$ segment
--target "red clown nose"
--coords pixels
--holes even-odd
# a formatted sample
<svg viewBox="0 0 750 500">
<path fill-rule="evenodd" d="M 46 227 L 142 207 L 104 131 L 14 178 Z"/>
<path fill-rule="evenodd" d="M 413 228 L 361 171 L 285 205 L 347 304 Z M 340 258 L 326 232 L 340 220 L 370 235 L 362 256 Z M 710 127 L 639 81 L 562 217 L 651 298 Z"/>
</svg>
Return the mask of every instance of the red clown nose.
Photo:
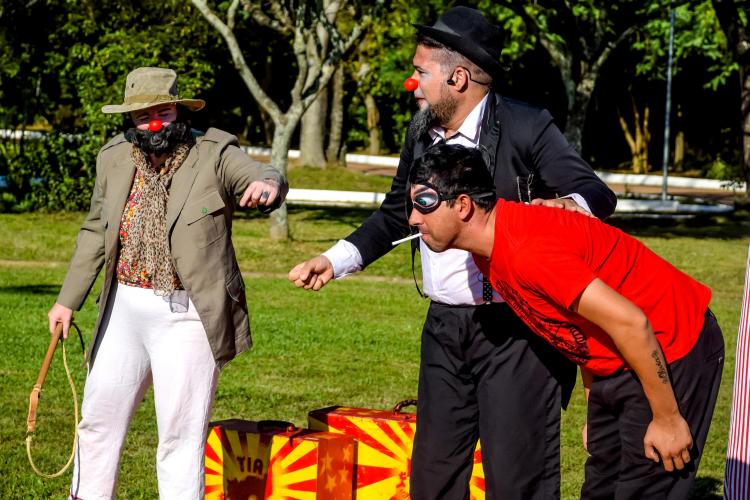
<svg viewBox="0 0 750 500">
<path fill-rule="evenodd" d="M 155 119 L 150 121 L 148 127 L 150 131 L 154 132 L 158 132 L 163 128 L 163 124 L 161 120 Z"/>
<path fill-rule="evenodd" d="M 418 87 L 419 86 L 419 82 L 415 79 L 410 77 L 405 80 L 403 85 L 404 85 L 405 90 L 411 92 L 415 91 Z"/>
</svg>

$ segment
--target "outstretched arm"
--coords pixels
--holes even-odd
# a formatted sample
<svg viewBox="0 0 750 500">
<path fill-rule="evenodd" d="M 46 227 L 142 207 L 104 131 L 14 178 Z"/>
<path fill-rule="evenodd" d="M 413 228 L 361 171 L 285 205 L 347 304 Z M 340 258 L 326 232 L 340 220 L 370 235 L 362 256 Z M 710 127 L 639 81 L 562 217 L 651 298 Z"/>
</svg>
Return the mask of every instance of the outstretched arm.
<svg viewBox="0 0 750 500">
<path fill-rule="evenodd" d="M 271 165 L 258 162 L 251 158 L 235 145 L 230 145 L 222 151 L 219 166 L 219 173 L 224 181 L 227 190 L 239 199 L 239 206 L 252 208 L 261 207 L 264 213 L 269 212 L 279 207 L 283 202 L 288 191 L 288 185 L 286 179 Z"/>
<path fill-rule="evenodd" d="M 406 192 L 409 174 L 413 160 L 414 141 L 407 136 L 406 142 L 401 154 L 396 174 L 392 181 L 391 187 L 380 207 L 361 224 L 355 231 L 344 239 L 355 246 L 361 255 L 363 268 L 370 264 L 393 249 L 391 242 L 408 235 L 409 231 L 407 208 L 407 201 L 408 197 Z"/>
<path fill-rule="evenodd" d="M 288 279 L 294 283 L 297 287 L 311 290 L 318 291 L 330 281 L 334 276 L 334 271 L 333 266 L 329 259 L 323 255 L 319 255 L 311 259 L 298 264 L 288 273 Z"/>
<path fill-rule="evenodd" d="M 572 306 L 573 310 L 605 331 L 613 340 L 622 357 L 639 378 L 652 411 L 653 417 L 644 438 L 644 448 L 646 457 L 657 462 L 661 460 L 666 471 L 681 469 L 690 461 L 689 449 L 693 446 L 689 426 L 680 413 L 667 370 L 667 365 L 663 353 L 646 316 L 638 307 L 597 278 L 588 285 Z"/>
<path fill-rule="evenodd" d="M 287 190 L 286 185 L 281 183 L 276 179 L 266 178 L 268 179 L 259 180 L 251 182 L 245 190 L 239 202 L 240 207 L 254 208 L 259 207 L 275 207 L 279 206 L 285 197 Z"/>
<path fill-rule="evenodd" d="M 412 149 L 409 137 L 402 152 L 397 172 L 393 179 L 391 187 L 379 209 L 374 212 L 353 232 L 324 253 L 298 264 L 290 270 L 288 277 L 297 287 L 317 291 L 327 284 L 331 279 L 341 277 L 359 271 L 388 252 L 394 247 L 390 243 L 408 234 L 406 185 L 412 161 Z"/>
</svg>

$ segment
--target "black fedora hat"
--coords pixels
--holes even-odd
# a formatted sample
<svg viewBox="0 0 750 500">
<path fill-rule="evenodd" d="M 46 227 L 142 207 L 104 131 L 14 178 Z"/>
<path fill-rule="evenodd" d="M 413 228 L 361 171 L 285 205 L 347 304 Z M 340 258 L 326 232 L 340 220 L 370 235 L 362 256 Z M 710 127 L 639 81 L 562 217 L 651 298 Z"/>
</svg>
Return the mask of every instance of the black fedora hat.
<svg viewBox="0 0 750 500">
<path fill-rule="evenodd" d="M 429 37 L 462 54 L 482 69 L 494 77 L 501 73 L 503 68 L 499 61 L 504 39 L 503 32 L 487 20 L 482 13 L 477 10 L 463 6 L 457 6 L 443 13 L 432 26 L 413 24 L 419 33 Z"/>
</svg>

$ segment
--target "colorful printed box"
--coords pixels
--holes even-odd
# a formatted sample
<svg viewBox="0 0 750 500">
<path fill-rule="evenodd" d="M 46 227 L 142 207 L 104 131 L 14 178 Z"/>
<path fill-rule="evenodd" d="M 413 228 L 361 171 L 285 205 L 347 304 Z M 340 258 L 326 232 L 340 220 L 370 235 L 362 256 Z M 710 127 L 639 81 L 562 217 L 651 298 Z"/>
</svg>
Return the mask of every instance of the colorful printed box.
<svg viewBox="0 0 750 500">
<path fill-rule="evenodd" d="M 355 466 L 355 486 L 354 499 L 359 500 L 409 499 L 409 483 L 412 447 L 416 426 L 416 416 L 412 413 L 406 413 L 335 406 L 312 411 L 308 416 L 308 424 L 311 429 L 343 434 L 353 437 L 356 441 Z M 470 481 L 470 496 L 472 500 L 485 500 L 485 485 L 480 446 L 478 442 L 474 455 L 474 464 Z"/>
<path fill-rule="evenodd" d="M 254 422 L 234 419 L 210 423 L 205 456 L 206 490 L 205 496 L 206 500 L 258 500 L 262 499 L 285 500 L 346 500 L 352 498 L 354 442 L 351 437 L 333 433 L 296 429 L 287 429 L 283 422 Z"/>
</svg>

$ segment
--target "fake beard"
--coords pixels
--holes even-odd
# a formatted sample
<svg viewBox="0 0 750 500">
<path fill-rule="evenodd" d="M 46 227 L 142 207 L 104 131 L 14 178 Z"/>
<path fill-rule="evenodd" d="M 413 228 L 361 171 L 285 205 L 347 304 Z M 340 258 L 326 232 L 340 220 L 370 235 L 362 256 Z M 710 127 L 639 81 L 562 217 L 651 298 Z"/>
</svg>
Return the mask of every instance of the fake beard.
<svg viewBox="0 0 750 500">
<path fill-rule="evenodd" d="M 432 127 L 435 120 L 430 106 L 428 106 L 423 109 L 419 109 L 413 116 L 409 128 L 409 135 L 417 140 L 429 131 Z"/>
<path fill-rule="evenodd" d="M 458 100 L 450 95 L 444 94 L 441 99 L 433 105 L 429 105 L 423 109 L 418 110 L 414 115 L 409 126 L 410 132 L 412 137 L 419 138 L 428 132 L 432 127 L 442 125 L 449 122 L 456 110 L 458 105 Z"/>
<path fill-rule="evenodd" d="M 187 142 L 191 139 L 192 135 L 189 125 L 185 122 L 178 121 L 171 123 L 158 132 L 153 132 L 149 130 L 140 130 L 134 127 L 129 128 L 124 135 L 126 140 L 135 145 L 148 154 L 152 154 L 160 156 L 169 152 L 177 145 L 181 143 Z"/>
</svg>

